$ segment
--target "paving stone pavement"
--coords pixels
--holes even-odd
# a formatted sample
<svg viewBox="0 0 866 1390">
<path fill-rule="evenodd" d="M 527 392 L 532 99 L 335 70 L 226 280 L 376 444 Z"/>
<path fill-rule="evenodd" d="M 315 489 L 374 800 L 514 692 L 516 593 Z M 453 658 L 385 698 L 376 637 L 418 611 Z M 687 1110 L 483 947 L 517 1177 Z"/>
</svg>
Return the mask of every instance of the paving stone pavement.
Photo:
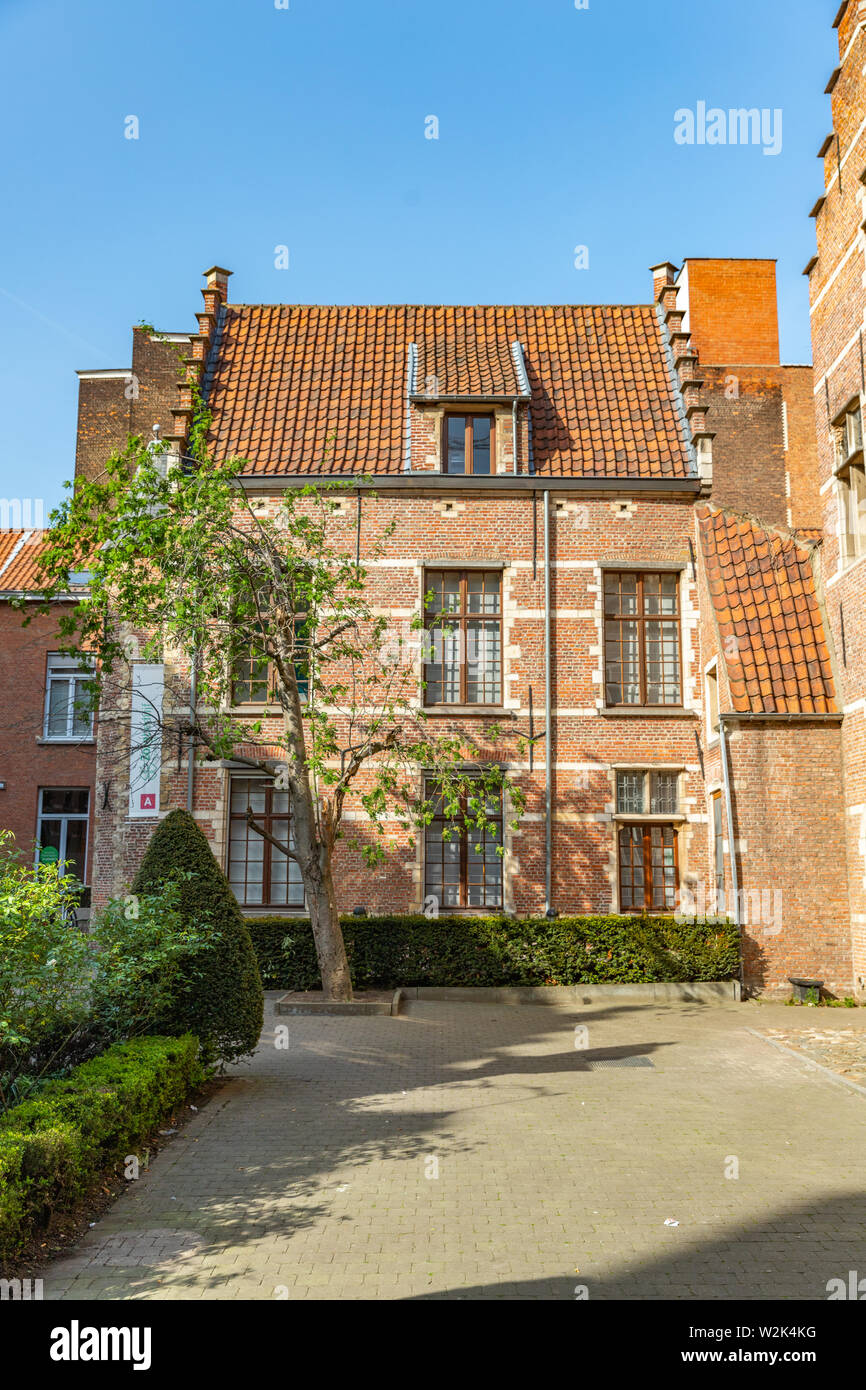
<svg viewBox="0 0 866 1390">
<path fill-rule="evenodd" d="M 70 1254 L 45 1270 L 45 1297 L 52 1299 L 695 1299 L 825 1299 L 828 1279 L 866 1272 L 866 1097 L 785 1054 L 748 1029 L 784 1026 L 785 1010 L 778 1005 L 654 1005 L 604 1002 L 579 1008 L 412 1002 L 405 1018 L 268 1017 L 258 1052 L 164 1149 Z M 590 1070 L 586 1064 L 603 1056 L 648 1058 L 653 1067 Z M 844 1025 L 866 1028 L 866 1010 L 846 1011 Z M 288 1028 L 289 1048 L 275 1047 L 275 1023 Z"/>
</svg>

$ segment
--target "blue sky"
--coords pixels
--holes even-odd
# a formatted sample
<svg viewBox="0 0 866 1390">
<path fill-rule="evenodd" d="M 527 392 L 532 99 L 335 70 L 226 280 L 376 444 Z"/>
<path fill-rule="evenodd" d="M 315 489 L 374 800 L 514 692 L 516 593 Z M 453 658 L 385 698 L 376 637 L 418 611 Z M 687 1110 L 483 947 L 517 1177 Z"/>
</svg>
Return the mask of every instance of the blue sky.
<svg viewBox="0 0 866 1390">
<path fill-rule="evenodd" d="M 77 369 L 128 366 L 131 324 L 146 318 L 166 331 L 193 330 L 202 270 L 216 261 L 232 269 L 231 296 L 241 302 L 649 302 L 649 264 L 693 255 L 777 257 L 783 361 L 809 361 L 808 296 L 802 269 L 814 250 L 814 227 L 806 214 L 823 187 L 817 150 L 831 123 L 824 85 L 838 57 L 831 23 L 839 0 L 592 0 L 579 11 L 572 0 L 354 0 L 252 0 L 0 0 L 0 123 L 5 214 L 0 223 L 0 495 L 41 497 L 54 506 L 74 468 Z M 682 146 L 674 141 L 674 112 L 702 101 L 718 107 L 782 108 L 784 144 L 775 158 L 752 146 Z M 589 250 L 589 269 L 575 270 L 575 246 Z M 277 246 L 289 247 L 289 269 L 274 268 Z M 139 139 L 124 138 L 126 117 L 138 117 Z M 425 139 L 426 117 L 438 117 L 439 139 Z"/>
</svg>

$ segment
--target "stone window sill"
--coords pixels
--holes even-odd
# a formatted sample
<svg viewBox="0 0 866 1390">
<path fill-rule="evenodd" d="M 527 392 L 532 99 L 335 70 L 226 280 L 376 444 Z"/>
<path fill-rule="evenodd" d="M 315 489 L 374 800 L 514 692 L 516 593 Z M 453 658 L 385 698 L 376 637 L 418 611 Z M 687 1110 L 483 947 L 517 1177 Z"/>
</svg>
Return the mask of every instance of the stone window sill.
<svg viewBox="0 0 866 1390">
<path fill-rule="evenodd" d="M 502 707 L 437 704 L 422 706 L 424 713 L 436 717 L 457 716 L 483 718 L 512 719 L 518 718 L 513 710 Z"/>
<path fill-rule="evenodd" d="M 56 746 L 68 746 L 93 745 L 96 741 L 94 735 L 84 737 L 36 737 L 36 745 L 49 747 Z"/>
<path fill-rule="evenodd" d="M 698 719 L 699 715 L 696 710 L 673 706 L 669 707 L 663 706 L 656 707 L 646 706 L 626 706 L 612 707 L 604 706 L 598 711 L 601 716 L 609 718 L 678 718 Z"/>
</svg>

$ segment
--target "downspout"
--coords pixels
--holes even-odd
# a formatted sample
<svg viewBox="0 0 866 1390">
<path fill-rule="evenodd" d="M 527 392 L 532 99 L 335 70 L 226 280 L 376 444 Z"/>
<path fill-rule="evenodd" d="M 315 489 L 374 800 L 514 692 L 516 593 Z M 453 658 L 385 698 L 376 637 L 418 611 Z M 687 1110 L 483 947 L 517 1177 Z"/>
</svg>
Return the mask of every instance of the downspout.
<svg viewBox="0 0 866 1390">
<path fill-rule="evenodd" d="M 187 809 L 189 813 L 193 814 L 195 765 L 195 744 L 193 732 L 189 734 L 188 747 Z M 189 710 L 191 728 L 195 725 L 197 706 L 197 653 L 193 652 L 191 661 Z"/>
<path fill-rule="evenodd" d="M 545 906 L 545 916 L 549 918 L 555 916 L 552 905 L 552 757 L 551 696 L 552 685 L 551 656 L 550 529 L 549 490 L 545 489 L 543 493 L 544 519 L 544 600 L 545 606 L 544 629 L 545 677 Z"/>
<path fill-rule="evenodd" d="M 518 472 L 517 445 L 517 421 L 518 397 L 514 396 L 512 410 L 512 440 L 513 462 L 513 472 L 516 476 Z"/>
<path fill-rule="evenodd" d="M 734 900 L 734 922 L 738 929 L 740 940 L 740 973 L 741 997 L 745 990 L 744 975 L 743 940 L 740 906 L 738 876 L 732 805 L 731 783 L 725 725 L 726 714 L 719 714 L 720 755 L 729 839 L 732 889 Z"/>
</svg>

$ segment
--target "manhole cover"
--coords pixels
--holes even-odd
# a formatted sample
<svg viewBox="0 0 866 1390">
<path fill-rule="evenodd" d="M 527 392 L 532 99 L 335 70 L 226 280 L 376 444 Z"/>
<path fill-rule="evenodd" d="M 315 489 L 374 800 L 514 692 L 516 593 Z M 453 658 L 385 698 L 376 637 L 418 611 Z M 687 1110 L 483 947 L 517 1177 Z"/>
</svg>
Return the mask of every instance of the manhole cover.
<svg viewBox="0 0 866 1390">
<path fill-rule="evenodd" d="M 650 1059 L 644 1056 L 627 1056 L 619 1058 L 601 1058 L 585 1062 L 586 1067 L 591 1070 L 621 1068 L 653 1068 L 654 1064 Z"/>
</svg>

